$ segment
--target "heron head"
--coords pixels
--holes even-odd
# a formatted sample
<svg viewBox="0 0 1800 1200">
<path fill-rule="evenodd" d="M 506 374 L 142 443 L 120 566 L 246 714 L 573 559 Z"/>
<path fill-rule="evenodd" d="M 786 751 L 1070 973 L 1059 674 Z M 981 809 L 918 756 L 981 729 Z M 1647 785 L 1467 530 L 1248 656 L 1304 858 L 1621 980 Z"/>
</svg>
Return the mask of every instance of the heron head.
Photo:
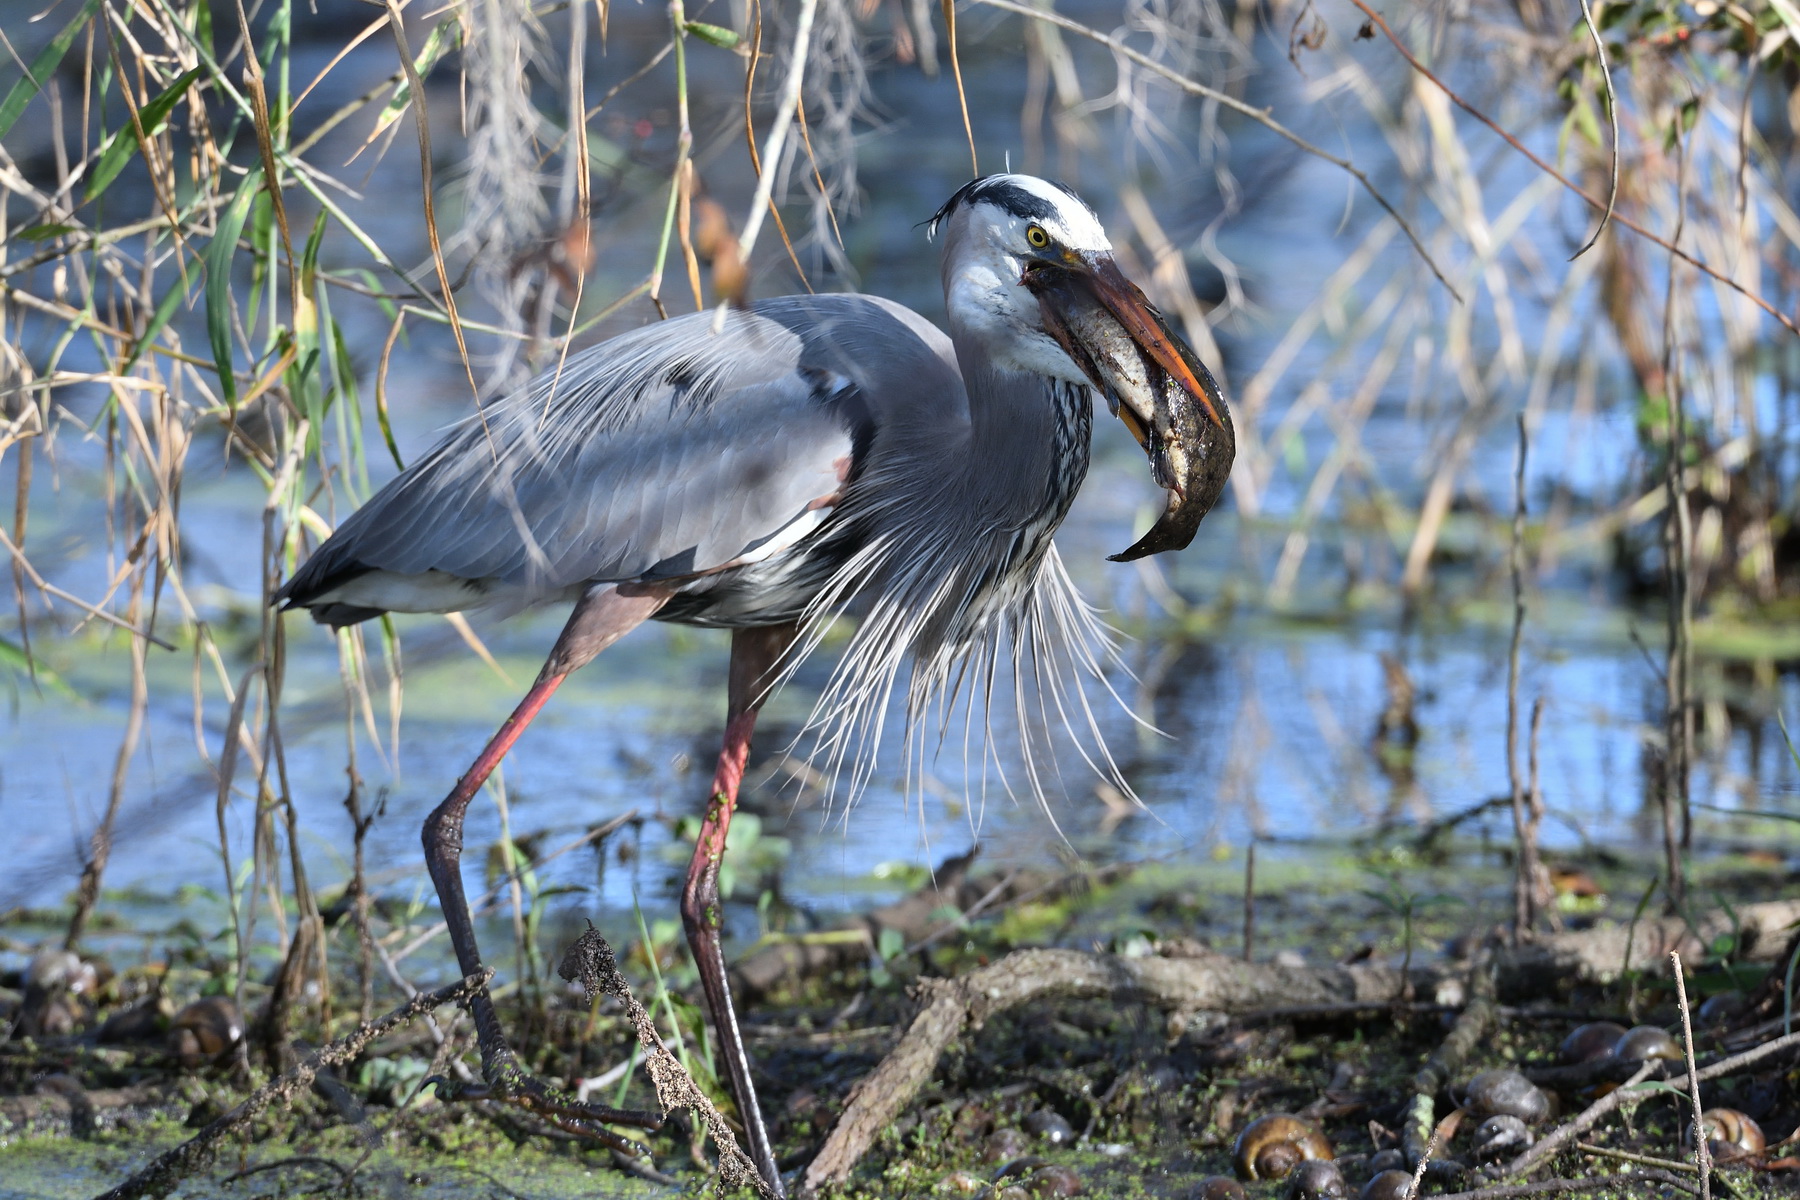
<svg viewBox="0 0 1800 1200">
<path fill-rule="evenodd" d="M 1088 378 L 1045 326 L 1037 299 L 1024 283 L 1028 268 L 1069 254 L 1071 261 L 1111 261 L 1112 247 L 1096 215 L 1077 195 L 1062 185 L 1027 175 L 1002 174 L 981 177 L 958 189 L 931 220 L 930 231 L 944 238 L 943 279 L 950 324 L 961 337 L 977 340 L 988 358 L 1000 367 L 1086 384 Z"/>
<path fill-rule="evenodd" d="M 1165 514 L 1142 539 L 1114 558 L 1124 560 L 1188 545 L 1201 519 L 1222 492 L 1235 452 L 1235 437 L 1226 403 L 1210 373 L 1115 262 L 1112 246 L 1094 211 L 1068 187 L 1028 175 L 988 175 L 963 186 L 931 220 L 931 232 L 945 231 L 944 282 L 949 320 L 960 341 L 975 340 L 995 365 L 1096 387 L 1145 450 L 1156 482 L 1169 493 Z"/>
</svg>

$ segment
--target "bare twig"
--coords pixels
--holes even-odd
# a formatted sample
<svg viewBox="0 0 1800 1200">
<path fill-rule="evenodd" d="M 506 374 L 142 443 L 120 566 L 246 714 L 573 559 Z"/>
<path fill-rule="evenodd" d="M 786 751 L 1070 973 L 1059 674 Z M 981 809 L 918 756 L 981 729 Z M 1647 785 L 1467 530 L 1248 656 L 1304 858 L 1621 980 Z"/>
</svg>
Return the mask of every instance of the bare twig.
<svg viewBox="0 0 1800 1200">
<path fill-rule="evenodd" d="M 1695 1173 L 1696 1167 L 1691 1163 L 1678 1161 L 1597 1146 L 1578 1141 L 1575 1148 L 1583 1154 L 1685 1173 Z"/>
<path fill-rule="evenodd" d="M 1417 1157 L 1406 1195 L 1410 1198 L 1418 1198 L 1424 1176 L 1430 1164 L 1432 1157 L 1440 1143 L 1444 1139 L 1445 1127 L 1453 1125 L 1460 1117 L 1460 1111 L 1449 1114 L 1443 1121 L 1432 1127 L 1428 1139 Z"/>
<path fill-rule="evenodd" d="M 1460 304 L 1462 297 L 1440 269 L 1410 225 L 1374 185 L 1367 175 L 1350 160 L 1330 153 L 1306 140 L 1273 118 L 1268 111 L 1256 108 L 1236 97 L 1193 80 L 1113 37 L 1057 13 L 1006 0 L 974 0 L 984 5 L 1034 20 L 1045 22 L 1106 46 L 1116 54 L 1166 79 L 1185 92 L 1213 101 L 1269 129 L 1305 152 L 1328 162 L 1349 174 L 1394 221 L 1438 280 Z"/>
<path fill-rule="evenodd" d="M 4 529 L 0 529 L 0 547 L 8 551 L 12 558 L 39 591 L 62 600 L 80 609 L 93 617 L 167 650 L 176 650 L 175 645 L 98 606 L 89 603 L 44 579 L 17 548 Z"/>
<path fill-rule="evenodd" d="M 1501 1184 L 1437 1196 L 1433 1200 L 1512 1200 L 1525 1197 L 1552 1195 L 1571 1192 L 1618 1191 L 1628 1195 L 1642 1195 L 1645 1183 L 1659 1183 L 1697 1194 L 1691 1184 L 1664 1172 L 1649 1170 L 1609 1175 L 1555 1179 L 1521 1184 Z"/>
<path fill-rule="evenodd" d="M 1684 1056 L 1688 1070 L 1689 1098 L 1693 1108 L 1691 1126 L 1695 1141 L 1694 1160 L 1699 1176 L 1701 1200 L 1710 1200 L 1711 1157 L 1702 1120 L 1703 1109 L 1699 1092 L 1699 1079 L 1695 1064 L 1691 1018 L 1680 954 L 1672 951 L 1670 955 L 1671 965 L 1677 989 L 1678 1005 L 1682 1022 Z"/>
<path fill-rule="evenodd" d="M 1506 1166 L 1501 1174 L 1503 1178 L 1526 1174 L 1628 1100 L 1637 1101 L 1643 1098 L 1642 1094 L 1632 1092 L 1636 1085 L 1644 1081 L 1659 1068 L 1659 1060 L 1648 1060 L 1641 1064 L 1627 1080 L 1613 1091 L 1595 1101 L 1574 1118 L 1543 1138 Z"/>
<path fill-rule="evenodd" d="M 1570 257 L 1569 261 L 1579 258 L 1596 244 L 1612 218 L 1618 195 L 1620 154 L 1617 100 L 1604 41 L 1596 23 L 1589 0 L 1580 0 L 1585 25 L 1592 39 L 1605 88 L 1611 137 L 1610 178 L 1607 202 L 1599 223 L 1590 239 Z"/>
<path fill-rule="evenodd" d="M 790 55 L 789 68 L 761 156 L 763 169 L 759 172 L 755 194 L 746 217 L 745 227 L 739 239 L 738 258 L 747 265 L 770 204 L 776 171 L 799 101 L 804 80 L 817 0 L 801 0 Z"/>
<path fill-rule="evenodd" d="M 1412 1079 L 1412 1095 L 1402 1130 L 1404 1152 L 1415 1165 L 1414 1195 L 1434 1147 L 1454 1131 L 1441 1131 L 1434 1119 L 1436 1098 L 1491 1030 L 1496 1016 L 1496 971 L 1490 955 L 1483 953 L 1470 968 L 1468 1003 L 1444 1039 Z"/>
<path fill-rule="evenodd" d="M 1518 698 L 1522 640 L 1527 612 L 1523 587 L 1523 543 L 1526 513 L 1526 469 L 1529 440 L 1526 418 L 1522 412 L 1517 418 L 1518 446 L 1515 467 L 1516 500 L 1511 532 L 1510 570 L 1513 598 L 1513 618 L 1508 660 L 1506 715 L 1506 754 L 1516 851 L 1514 879 L 1514 942 L 1530 940 L 1537 923 L 1537 872 L 1535 836 L 1527 810 L 1526 792 L 1519 760 L 1520 711 Z"/>
<path fill-rule="evenodd" d="M 949 52 L 962 120 L 971 157 L 971 175 L 980 175 L 977 152 L 972 130 L 966 93 L 961 69 L 956 27 L 955 0 L 942 0 L 942 11 L 946 24 L 946 34 L 949 46 Z"/>
<path fill-rule="evenodd" d="M 1255 869 L 1256 845 L 1253 839 L 1247 848 L 1243 890 L 1243 905 L 1244 909 L 1243 930 L 1242 960 L 1247 963 L 1252 961 L 1255 923 Z"/>
</svg>

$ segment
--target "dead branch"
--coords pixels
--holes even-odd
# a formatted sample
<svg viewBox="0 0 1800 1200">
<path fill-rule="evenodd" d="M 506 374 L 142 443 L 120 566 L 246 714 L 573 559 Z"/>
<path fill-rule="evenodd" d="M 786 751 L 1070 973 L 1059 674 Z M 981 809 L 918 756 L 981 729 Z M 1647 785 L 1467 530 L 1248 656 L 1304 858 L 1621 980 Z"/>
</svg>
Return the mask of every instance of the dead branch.
<svg viewBox="0 0 1800 1200">
<path fill-rule="evenodd" d="M 27 1131 L 33 1135 L 70 1133 L 79 1136 L 105 1123 L 122 1110 L 152 1108 L 167 1101 L 167 1089 L 150 1085 L 137 1085 L 113 1089 L 84 1089 L 69 1076 L 59 1075 L 37 1081 L 35 1094 L 0 1097 L 0 1122 L 11 1132 Z"/>
<path fill-rule="evenodd" d="M 247 1125 L 278 1100 L 287 1104 L 310 1087 L 319 1070 L 354 1060 L 374 1039 L 428 1011 L 466 999 L 487 984 L 492 972 L 483 972 L 432 992 L 416 996 L 406 1004 L 303 1057 L 297 1065 L 258 1089 L 228 1113 L 210 1123 L 192 1138 L 161 1155 L 95 1200 L 136 1200 L 140 1197 L 165 1195 L 184 1178 L 207 1165 L 217 1152 L 219 1142 L 227 1135 Z"/>
<path fill-rule="evenodd" d="M 803 980 L 867 962 L 885 930 L 899 934 L 908 956 L 922 951 L 981 916 L 991 916 L 1008 907 L 1030 901 L 1051 899 L 1075 889 L 1116 880 L 1132 868 L 1124 865 L 1056 874 L 1018 869 L 970 874 L 979 846 L 938 866 L 924 886 L 892 903 L 847 918 L 818 934 L 784 938 L 754 950 L 732 967 L 733 992 L 751 1001 Z M 945 919 L 946 909 L 955 909 L 958 915 Z"/>
<path fill-rule="evenodd" d="M 1782 900 L 1746 905 L 1736 911 L 1736 923 L 1728 912 L 1716 911 L 1689 922 L 1677 916 L 1637 922 L 1635 939 L 1627 925 L 1611 923 L 1584 930 L 1546 935 L 1533 944 L 1512 949 L 1498 956 L 1500 995 L 1545 995 L 1576 980 L 1606 984 L 1630 970 L 1660 970 L 1671 949 L 1692 957 L 1705 954 L 1706 947 L 1721 935 L 1736 935 L 1742 959 L 1769 960 L 1779 952 L 1793 926 L 1800 921 L 1800 900 Z"/>
<path fill-rule="evenodd" d="M 774 1193 L 762 1179 L 753 1161 L 740 1147 L 727 1121 L 665 1044 L 645 1007 L 636 999 L 618 968 L 612 948 L 591 924 L 563 956 L 557 972 L 566 981 L 578 982 L 591 1003 L 601 992 L 618 998 L 636 1030 L 645 1063 L 664 1115 L 678 1108 L 691 1109 L 705 1126 L 717 1149 L 720 1183 L 733 1187 L 753 1187 L 758 1194 L 773 1199 Z"/>
</svg>

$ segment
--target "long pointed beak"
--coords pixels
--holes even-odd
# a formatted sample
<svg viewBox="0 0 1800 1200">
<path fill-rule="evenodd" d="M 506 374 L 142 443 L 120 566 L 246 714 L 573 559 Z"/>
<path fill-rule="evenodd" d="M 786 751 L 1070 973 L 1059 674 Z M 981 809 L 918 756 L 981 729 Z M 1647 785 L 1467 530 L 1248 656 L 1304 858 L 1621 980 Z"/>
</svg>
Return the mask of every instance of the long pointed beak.
<svg viewBox="0 0 1800 1200">
<path fill-rule="evenodd" d="M 1060 262 L 1035 263 L 1027 267 L 1022 282 L 1039 297 L 1044 326 L 1107 399 L 1147 453 L 1154 481 L 1168 492 L 1164 513 L 1143 537 L 1112 560 L 1125 561 L 1189 545 L 1201 520 L 1223 491 L 1235 453 L 1235 435 L 1228 408 L 1213 376 L 1110 257 L 1069 255 Z"/>
<path fill-rule="evenodd" d="M 1197 364 L 1185 343 L 1174 333 L 1138 287 L 1122 273 L 1112 258 L 1104 257 L 1090 263 L 1091 272 L 1083 279 L 1094 295 L 1117 320 L 1141 352 L 1165 372 L 1197 405 L 1214 426 L 1224 429 L 1228 423 L 1223 399 L 1211 374 Z"/>
</svg>

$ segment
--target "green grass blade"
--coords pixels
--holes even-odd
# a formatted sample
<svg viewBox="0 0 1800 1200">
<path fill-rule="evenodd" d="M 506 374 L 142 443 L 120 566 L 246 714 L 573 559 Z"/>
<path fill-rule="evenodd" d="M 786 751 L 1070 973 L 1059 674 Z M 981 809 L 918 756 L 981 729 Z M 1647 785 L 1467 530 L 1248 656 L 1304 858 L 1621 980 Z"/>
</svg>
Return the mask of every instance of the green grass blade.
<svg viewBox="0 0 1800 1200">
<path fill-rule="evenodd" d="M 113 132 L 104 144 L 86 189 L 84 202 L 92 202 L 112 183 L 140 148 L 136 127 L 128 122 Z M 203 72 L 203 68 L 197 67 L 184 73 L 167 89 L 152 99 L 139 110 L 137 123 L 146 139 L 157 136 L 166 125 L 175 106 Z"/>
<path fill-rule="evenodd" d="M 252 171 L 218 219 L 214 235 L 205 252 L 206 324 L 223 394 L 229 407 L 236 409 L 237 387 L 232 365 L 231 322 L 232 301 L 231 288 L 231 270 L 239 237 L 249 213 L 250 205 L 262 186 L 261 171 Z"/>
<path fill-rule="evenodd" d="M 119 374 L 129 374 L 171 319 L 177 308 L 188 298 L 189 290 L 171 286 L 158 305 L 143 333 L 135 342 L 129 357 L 120 369 Z"/>
<path fill-rule="evenodd" d="M 33 678 L 37 684 L 48 689 L 69 700 L 80 700 L 78 693 L 58 675 L 45 666 L 41 660 L 34 661 L 20 645 L 0 637 L 0 665 Z"/>
<path fill-rule="evenodd" d="M 456 18 L 447 18 L 433 27 L 414 60 L 416 73 L 423 79 L 456 44 L 461 39 L 451 36 L 459 32 Z M 371 142 L 384 131 L 405 112 L 412 99 L 410 80 L 403 76 L 397 85 L 393 95 L 381 111 L 369 136 Z"/>
<path fill-rule="evenodd" d="M 13 231 L 12 236 L 20 240 L 33 242 L 49 240 L 81 231 L 78 226 L 59 223 L 48 223 L 31 226 Z"/>
<path fill-rule="evenodd" d="M 79 32 L 99 9 L 101 0 L 87 0 L 75 17 L 62 29 L 31 63 L 26 76 L 15 83 L 0 102 L 0 138 L 4 138 L 23 113 L 28 103 L 54 71 Z"/>
</svg>

